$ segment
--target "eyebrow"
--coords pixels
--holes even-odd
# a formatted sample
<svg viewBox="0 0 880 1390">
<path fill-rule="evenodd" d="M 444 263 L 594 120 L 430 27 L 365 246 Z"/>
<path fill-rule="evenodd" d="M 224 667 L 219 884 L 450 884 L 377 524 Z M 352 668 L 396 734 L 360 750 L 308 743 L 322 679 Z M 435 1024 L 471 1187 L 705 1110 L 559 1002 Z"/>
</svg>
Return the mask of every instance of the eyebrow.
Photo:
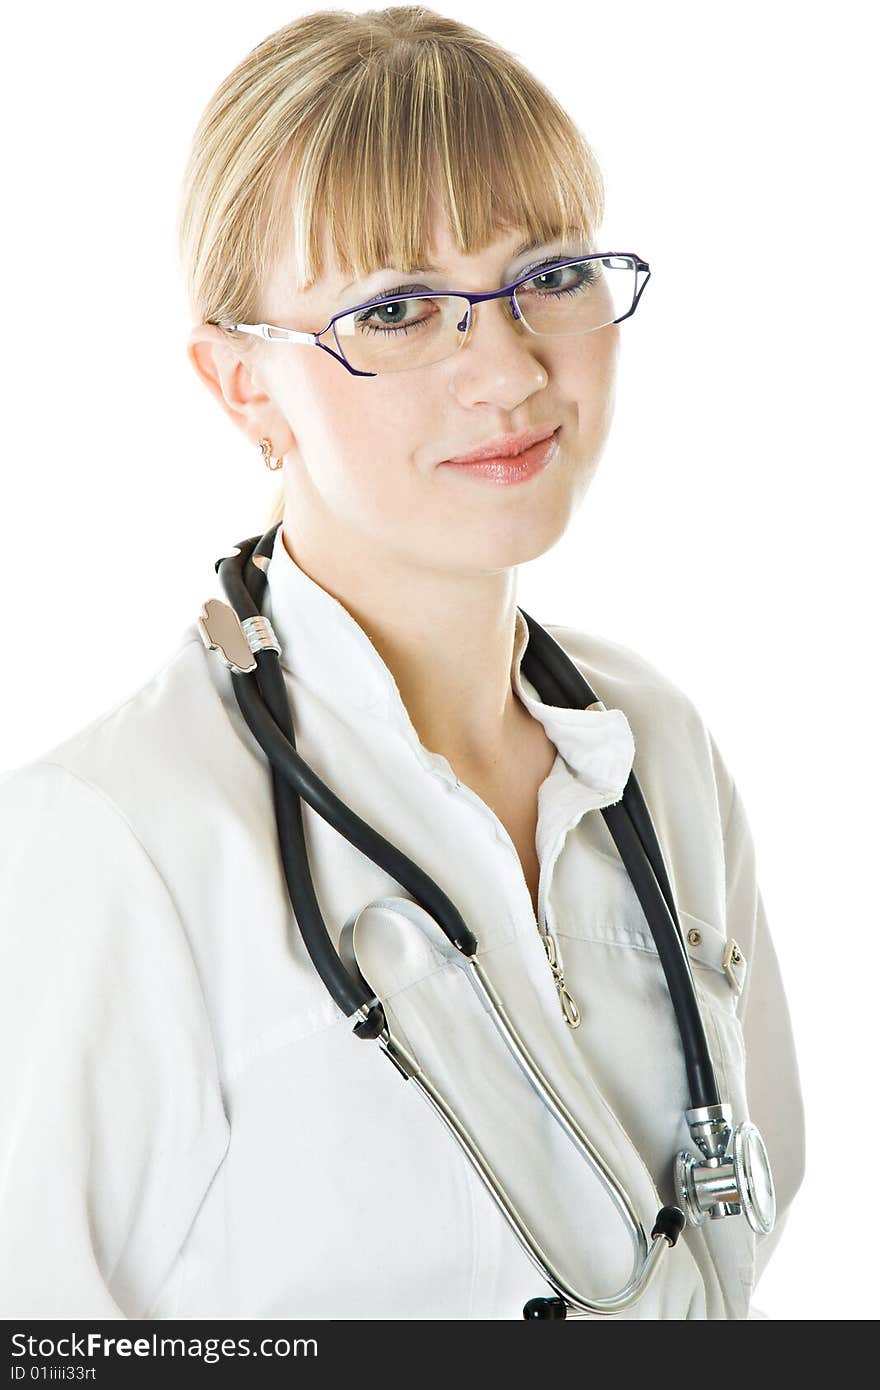
<svg viewBox="0 0 880 1390">
<path fill-rule="evenodd" d="M 556 241 L 560 241 L 564 239 L 561 234 L 554 238 L 546 239 L 537 238 L 523 242 L 511 255 L 510 259 L 514 260 L 525 253 L 545 245 L 549 245 Z M 408 274 L 446 274 L 442 267 L 431 265 L 413 267 Z M 345 286 L 339 293 L 344 294 L 359 281 L 356 280 Z M 374 271 L 362 278 L 369 279 L 371 275 L 380 272 Z"/>
<path fill-rule="evenodd" d="M 538 239 L 528 240 L 518 247 L 512 254 L 510 259 L 515 260 L 521 255 L 538 247 L 547 244 L 551 242 L 539 238 Z M 442 273 L 442 267 L 429 265 L 413 268 L 413 273 Z"/>
</svg>

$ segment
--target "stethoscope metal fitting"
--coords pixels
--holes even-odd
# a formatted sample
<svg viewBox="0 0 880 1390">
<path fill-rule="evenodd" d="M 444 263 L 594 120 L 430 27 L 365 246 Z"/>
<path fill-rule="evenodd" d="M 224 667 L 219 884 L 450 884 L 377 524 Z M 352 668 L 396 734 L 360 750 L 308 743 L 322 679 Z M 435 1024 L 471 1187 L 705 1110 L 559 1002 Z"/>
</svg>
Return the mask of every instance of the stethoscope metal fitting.
<svg viewBox="0 0 880 1390">
<path fill-rule="evenodd" d="M 774 1228 L 776 1211 L 775 1194 L 767 1151 L 759 1131 L 753 1123 L 745 1121 L 732 1130 L 730 1105 L 722 1104 L 688 1109 L 685 1113 L 693 1140 L 704 1156 L 701 1162 L 691 1151 L 681 1150 L 675 1158 L 674 1179 L 678 1203 L 693 1226 L 702 1225 L 707 1215 L 714 1219 L 744 1213 L 751 1230 L 766 1235 Z"/>
<path fill-rule="evenodd" d="M 335 795 L 298 753 L 276 635 L 260 610 L 279 521 L 263 536 L 249 538 L 215 564 L 230 603 L 208 599 L 197 623 L 205 647 L 218 653 L 232 674 L 233 689 L 244 720 L 270 762 L 281 858 L 290 899 L 305 947 L 329 994 L 346 1016 L 358 1018 L 353 1031 L 362 1040 L 375 1040 L 404 1080 L 413 1082 L 456 1139 L 527 1253 L 555 1294 L 530 1300 L 522 1312 L 526 1319 L 617 1314 L 638 1301 L 685 1226 L 698 1227 L 707 1220 L 744 1216 L 753 1231 L 768 1234 L 775 1222 L 775 1194 L 767 1151 L 756 1126 L 746 1119 L 733 1129 L 731 1105 L 721 1101 L 685 942 L 657 835 L 633 768 L 620 802 L 600 809 L 635 890 L 657 948 L 680 1035 L 691 1105 L 684 1113 L 699 1155 L 684 1149 L 675 1156 L 672 1175 L 677 1205 L 660 1207 L 649 1235 L 627 1193 L 533 1058 L 478 960 L 478 941 L 447 894 L 425 872 Z M 302 823 L 302 800 L 397 882 L 411 896 L 378 901 L 442 942 L 443 953 L 465 973 L 516 1062 L 553 1117 L 603 1184 L 633 1242 L 633 1269 L 624 1287 L 607 1299 L 591 1299 L 572 1288 L 515 1207 L 476 1142 L 400 1038 L 394 1038 L 382 1003 L 358 967 L 356 949 L 357 912 L 346 922 L 336 951 L 315 896 Z M 574 663 L 551 635 L 523 611 L 530 632 L 521 667 L 544 703 L 570 708 L 604 707 Z"/>
</svg>

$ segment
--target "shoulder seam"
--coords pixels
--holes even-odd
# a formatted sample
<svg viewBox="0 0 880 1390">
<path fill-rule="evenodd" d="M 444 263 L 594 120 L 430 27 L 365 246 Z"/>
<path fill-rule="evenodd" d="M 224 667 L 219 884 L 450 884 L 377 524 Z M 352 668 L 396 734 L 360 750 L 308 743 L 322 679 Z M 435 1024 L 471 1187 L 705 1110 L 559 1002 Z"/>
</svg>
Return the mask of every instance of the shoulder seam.
<svg viewBox="0 0 880 1390">
<path fill-rule="evenodd" d="M 45 756 L 36 760 L 28 766 L 34 769 L 44 766 L 57 768 L 87 788 L 108 805 L 119 820 L 123 822 L 152 868 L 161 881 L 170 900 L 174 901 L 164 877 L 134 827 L 128 815 L 106 791 L 74 769 L 63 763 Z M 175 903 L 175 912 L 180 915 Z"/>
<path fill-rule="evenodd" d="M 195 634 L 178 646 L 163 664 L 129 694 L 80 729 L 62 739 L 54 747 L 63 747 L 72 746 L 88 734 L 96 733 L 111 718 L 120 713 L 131 703 L 138 698 L 158 680 L 175 660 L 193 644 L 202 645 L 199 636 Z M 33 760 L 61 767 L 66 766 L 47 757 Z M 79 778 L 87 785 L 93 785 L 83 778 Z M 73 770 L 65 768 L 68 772 Z"/>
<path fill-rule="evenodd" d="M 724 823 L 722 833 L 722 840 L 726 844 L 729 829 L 732 820 L 734 807 L 738 797 L 737 787 L 731 778 L 731 796 L 729 805 L 724 819 Z"/>
</svg>

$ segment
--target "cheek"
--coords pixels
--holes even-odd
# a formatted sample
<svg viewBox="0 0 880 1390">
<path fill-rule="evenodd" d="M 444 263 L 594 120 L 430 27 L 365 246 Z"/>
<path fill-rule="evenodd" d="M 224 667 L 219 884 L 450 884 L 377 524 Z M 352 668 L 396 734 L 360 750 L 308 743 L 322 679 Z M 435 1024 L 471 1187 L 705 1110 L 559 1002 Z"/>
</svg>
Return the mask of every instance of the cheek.
<svg viewBox="0 0 880 1390">
<path fill-rule="evenodd" d="M 304 456 L 309 459 L 313 485 L 343 513 L 351 506 L 361 517 L 365 507 L 388 514 L 404 507 L 420 480 L 414 460 L 422 454 L 434 421 L 442 419 L 441 407 L 426 392 L 403 388 L 391 378 L 356 378 L 324 354 L 315 354 L 320 359 L 300 377 L 301 385 L 288 415 Z"/>
<path fill-rule="evenodd" d="M 602 402 L 614 395 L 619 344 L 619 326 L 613 325 L 571 341 L 572 346 L 559 361 L 557 377 L 565 396 L 586 407 L 601 408 Z"/>
<path fill-rule="evenodd" d="M 575 345 L 559 362 L 556 377 L 560 398 L 574 407 L 580 452 L 589 457 L 602 447 L 611 425 L 615 400 L 620 326 L 614 325 L 573 341 Z"/>
</svg>

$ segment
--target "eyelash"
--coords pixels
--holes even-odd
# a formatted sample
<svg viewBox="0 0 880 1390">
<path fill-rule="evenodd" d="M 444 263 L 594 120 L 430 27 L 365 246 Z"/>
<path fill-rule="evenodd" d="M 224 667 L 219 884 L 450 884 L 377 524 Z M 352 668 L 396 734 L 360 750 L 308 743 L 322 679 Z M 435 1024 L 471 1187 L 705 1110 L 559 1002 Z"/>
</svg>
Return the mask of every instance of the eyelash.
<svg viewBox="0 0 880 1390">
<path fill-rule="evenodd" d="M 566 258 L 562 255 L 556 255 L 558 256 L 548 257 L 532 265 L 527 267 L 522 271 L 522 275 L 530 275 L 534 272 L 548 266 L 555 264 Z M 519 279 L 520 275 L 515 278 Z"/>
<path fill-rule="evenodd" d="M 412 283 L 406 283 L 395 286 L 383 291 L 368 302 L 368 305 L 376 304 L 398 294 L 415 293 L 421 291 L 430 292 L 429 287 Z M 562 255 L 550 256 L 525 268 L 515 279 L 519 280 L 525 276 L 531 276 L 533 272 L 537 271 L 544 267 L 555 264 L 566 257 Z"/>
</svg>

